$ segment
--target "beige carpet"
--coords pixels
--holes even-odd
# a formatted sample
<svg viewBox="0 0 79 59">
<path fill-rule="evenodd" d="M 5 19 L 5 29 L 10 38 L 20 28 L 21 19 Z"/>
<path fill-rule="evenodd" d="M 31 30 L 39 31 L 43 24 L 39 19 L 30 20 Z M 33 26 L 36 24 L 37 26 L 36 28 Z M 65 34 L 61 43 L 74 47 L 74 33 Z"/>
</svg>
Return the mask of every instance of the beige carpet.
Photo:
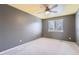
<svg viewBox="0 0 79 59">
<path fill-rule="evenodd" d="M 19 46 L 9 49 L 0 53 L 2 55 L 70 55 L 75 54 L 73 55 L 79 54 L 79 47 L 75 44 L 77 43 L 72 42 L 64 41 L 54 39 L 46 38 L 39 38 L 41 39 L 37 39 L 33 41 L 29 42 Z"/>
</svg>

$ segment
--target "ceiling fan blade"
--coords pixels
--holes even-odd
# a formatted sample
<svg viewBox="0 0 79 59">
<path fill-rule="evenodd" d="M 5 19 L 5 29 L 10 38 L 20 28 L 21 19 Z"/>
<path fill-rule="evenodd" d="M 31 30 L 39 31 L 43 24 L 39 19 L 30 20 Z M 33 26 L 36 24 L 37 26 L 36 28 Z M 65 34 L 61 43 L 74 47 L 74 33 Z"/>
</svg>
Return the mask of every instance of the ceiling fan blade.
<svg viewBox="0 0 79 59">
<path fill-rule="evenodd" d="M 48 7 L 49 9 L 53 9 L 57 7 L 59 5 L 57 4 L 49 4 Z"/>
<path fill-rule="evenodd" d="M 64 9 L 63 5 L 58 5 L 58 6 L 52 9 L 49 9 L 50 13 L 51 12 L 57 13 L 56 12 L 58 13 L 63 11 Z"/>
<path fill-rule="evenodd" d="M 56 11 L 51 11 L 54 13 L 59 13 Z"/>
<path fill-rule="evenodd" d="M 50 13 L 57 13 L 58 11 L 53 10 L 55 11 L 53 11 L 49 10 Z"/>
</svg>

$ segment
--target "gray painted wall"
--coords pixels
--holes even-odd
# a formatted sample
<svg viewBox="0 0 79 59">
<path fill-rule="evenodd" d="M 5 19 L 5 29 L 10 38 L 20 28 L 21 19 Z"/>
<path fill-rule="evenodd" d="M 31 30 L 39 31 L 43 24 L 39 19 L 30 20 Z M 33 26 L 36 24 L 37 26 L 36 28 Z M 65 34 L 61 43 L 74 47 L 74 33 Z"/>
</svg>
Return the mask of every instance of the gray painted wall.
<svg viewBox="0 0 79 59">
<path fill-rule="evenodd" d="M 16 46 L 27 42 L 38 38 L 41 37 L 41 33 L 42 29 L 41 31 L 42 27 L 41 28 L 42 25 L 41 21 L 38 17 L 37 19 L 36 17 L 24 12 L 19 10 L 7 5 L 0 5 L 0 51 L 2 51 Z M 22 39 L 22 43 L 21 41 Z"/>
<path fill-rule="evenodd" d="M 76 24 L 75 22 L 76 26 L 76 41 L 79 46 L 79 9 L 76 14 Z"/>
<path fill-rule="evenodd" d="M 67 15 L 69 16 L 65 16 L 59 17 L 51 18 L 43 20 L 43 35 L 42 33 L 43 37 L 47 37 L 55 39 L 58 39 L 71 41 L 75 41 L 75 15 Z M 55 20 L 56 18 L 56 20 L 60 19 L 64 19 L 64 32 L 48 32 L 48 21 L 51 20 Z M 71 39 L 68 38 L 71 37 Z"/>
</svg>

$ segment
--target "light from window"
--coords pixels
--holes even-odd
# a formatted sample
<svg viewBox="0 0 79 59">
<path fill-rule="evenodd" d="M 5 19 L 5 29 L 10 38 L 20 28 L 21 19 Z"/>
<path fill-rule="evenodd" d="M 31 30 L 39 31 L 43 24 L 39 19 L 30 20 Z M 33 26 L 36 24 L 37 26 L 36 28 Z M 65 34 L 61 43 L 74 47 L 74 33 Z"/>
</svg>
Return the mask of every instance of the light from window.
<svg viewBox="0 0 79 59">
<path fill-rule="evenodd" d="M 63 19 L 58 19 L 60 20 L 48 20 L 48 32 L 63 32 Z"/>
</svg>

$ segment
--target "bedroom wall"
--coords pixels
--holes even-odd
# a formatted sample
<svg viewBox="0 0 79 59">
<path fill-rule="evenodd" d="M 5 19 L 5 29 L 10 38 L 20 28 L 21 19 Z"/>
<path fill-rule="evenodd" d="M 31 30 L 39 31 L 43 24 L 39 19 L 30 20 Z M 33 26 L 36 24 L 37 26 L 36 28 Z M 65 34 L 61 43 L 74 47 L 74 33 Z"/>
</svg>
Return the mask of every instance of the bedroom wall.
<svg viewBox="0 0 79 59">
<path fill-rule="evenodd" d="M 55 39 L 66 40 L 71 41 L 75 41 L 75 15 L 69 15 L 60 17 L 51 18 L 43 20 L 43 35 L 42 33 L 43 37 L 47 37 Z M 64 19 L 64 23 L 63 21 L 64 25 L 63 24 L 64 27 L 64 32 L 48 32 L 48 23 L 46 23 L 50 20 L 58 20 L 59 19 Z M 68 38 L 72 37 L 71 38 L 71 39 Z"/>
<path fill-rule="evenodd" d="M 16 46 L 27 42 L 38 38 L 42 36 L 41 35 L 42 29 L 41 31 L 42 27 L 42 24 L 40 19 L 36 17 L 24 12 L 12 7 L 8 5 L 0 5 L 0 52 L 5 50 Z"/>
<path fill-rule="evenodd" d="M 79 46 L 79 9 L 76 13 L 76 20 L 75 24 L 76 26 L 75 25 L 76 29 L 76 41 Z"/>
</svg>

